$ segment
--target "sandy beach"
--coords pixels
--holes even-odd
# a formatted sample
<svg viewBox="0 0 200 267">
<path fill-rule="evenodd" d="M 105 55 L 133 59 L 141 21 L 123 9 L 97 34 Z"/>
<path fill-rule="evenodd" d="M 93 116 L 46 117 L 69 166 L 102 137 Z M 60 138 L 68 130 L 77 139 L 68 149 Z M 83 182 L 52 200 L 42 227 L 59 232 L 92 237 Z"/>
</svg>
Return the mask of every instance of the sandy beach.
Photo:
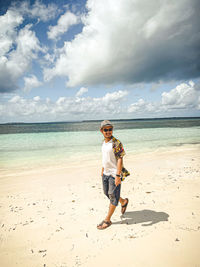
<svg viewBox="0 0 200 267">
<path fill-rule="evenodd" d="M 12 173 L 1 176 L 0 197 L 0 261 L 2 267 L 40 267 L 107 266 L 170 267 L 200 267 L 200 257 L 199 253 L 200 241 L 200 160 L 199 145 L 187 145 L 167 150 L 163 149 L 153 152 L 125 156 L 125 166 L 130 170 L 131 174 L 122 184 L 122 196 L 130 198 L 126 214 L 121 218 L 119 205 L 112 219 L 113 224 L 105 230 L 97 230 L 96 226 L 105 217 L 109 202 L 103 194 L 100 175 L 101 165 L 101 160 L 67 165 L 61 168 L 37 169 L 30 172 Z"/>
</svg>

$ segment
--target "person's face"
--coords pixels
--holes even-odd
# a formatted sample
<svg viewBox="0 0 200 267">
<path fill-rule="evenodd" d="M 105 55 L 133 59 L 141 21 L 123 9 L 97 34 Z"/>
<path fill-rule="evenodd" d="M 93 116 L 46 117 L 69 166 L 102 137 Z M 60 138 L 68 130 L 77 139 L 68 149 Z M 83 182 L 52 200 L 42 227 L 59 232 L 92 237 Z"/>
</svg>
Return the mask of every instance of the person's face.
<svg viewBox="0 0 200 267">
<path fill-rule="evenodd" d="M 113 131 L 113 127 L 111 126 L 106 126 L 102 128 L 101 131 L 104 136 L 104 138 L 111 138 Z"/>
</svg>

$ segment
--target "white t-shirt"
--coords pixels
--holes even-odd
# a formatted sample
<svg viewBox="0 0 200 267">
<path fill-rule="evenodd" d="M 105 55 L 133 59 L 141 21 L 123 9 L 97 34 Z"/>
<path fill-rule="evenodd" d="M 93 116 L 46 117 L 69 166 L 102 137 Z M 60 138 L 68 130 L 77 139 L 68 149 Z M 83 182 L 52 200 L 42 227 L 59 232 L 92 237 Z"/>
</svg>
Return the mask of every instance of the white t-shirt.
<svg viewBox="0 0 200 267">
<path fill-rule="evenodd" d="M 102 163 L 104 170 L 103 174 L 104 173 L 106 175 L 112 175 L 114 177 L 116 176 L 117 168 L 117 161 L 113 151 L 113 143 L 112 138 L 110 141 L 106 143 L 105 141 L 103 142 L 102 147 Z"/>
</svg>

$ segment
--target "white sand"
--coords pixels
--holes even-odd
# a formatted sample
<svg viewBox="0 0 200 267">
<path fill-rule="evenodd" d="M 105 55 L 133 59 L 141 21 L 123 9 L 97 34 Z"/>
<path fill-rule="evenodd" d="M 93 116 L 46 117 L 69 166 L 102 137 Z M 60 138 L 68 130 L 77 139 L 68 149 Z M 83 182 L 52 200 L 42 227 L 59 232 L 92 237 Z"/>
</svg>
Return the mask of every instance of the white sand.
<svg viewBox="0 0 200 267">
<path fill-rule="evenodd" d="M 85 266 L 109 266 L 116 267 L 120 266 L 159 267 L 200 267 L 199 249 L 200 245 L 200 155 L 198 146 L 187 146 L 165 151 L 159 151 L 152 153 L 126 156 L 125 165 L 132 175 L 122 184 L 122 197 L 128 197 L 130 201 L 124 218 L 120 218 L 120 204 L 117 208 L 112 218 L 113 225 L 105 230 L 97 230 L 96 225 L 106 216 L 109 200 L 103 195 L 100 175 L 101 165 L 101 159 L 97 162 L 90 162 L 87 166 L 78 163 L 73 168 L 67 167 L 55 170 L 36 170 L 32 172 L 15 176 L 14 174 L 1 177 L 0 198 L 0 266 L 5 267 L 42 267 L 56 266 L 60 267 Z"/>
</svg>

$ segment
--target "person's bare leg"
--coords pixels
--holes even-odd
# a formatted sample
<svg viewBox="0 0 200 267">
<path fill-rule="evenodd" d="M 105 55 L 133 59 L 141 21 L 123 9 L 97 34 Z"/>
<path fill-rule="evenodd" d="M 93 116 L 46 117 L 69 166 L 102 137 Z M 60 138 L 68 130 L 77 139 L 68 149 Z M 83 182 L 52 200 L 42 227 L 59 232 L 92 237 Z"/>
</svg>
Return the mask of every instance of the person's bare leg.
<svg viewBox="0 0 200 267">
<path fill-rule="evenodd" d="M 107 215 L 105 219 L 105 221 L 111 222 L 110 221 L 111 217 L 113 214 L 116 208 L 116 206 L 110 203 L 109 208 L 108 214 Z"/>
<path fill-rule="evenodd" d="M 126 198 L 124 199 L 120 197 L 119 202 L 120 200 L 121 206 L 121 211 L 122 215 L 126 212 L 127 206 L 129 201 L 128 198 Z"/>
<path fill-rule="evenodd" d="M 120 197 L 119 201 L 122 206 L 126 204 L 127 202 L 127 200 Z"/>
<path fill-rule="evenodd" d="M 97 226 L 98 229 L 104 229 L 111 225 L 112 222 L 110 221 L 111 217 L 113 214 L 115 210 L 116 206 L 111 204 L 110 202 L 108 213 L 105 219 L 102 223 Z"/>
<path fill-rule="evenodd" d="M 105 221 L 106 221 L 110 222 L 111 217 L 113 214 L 116 208 L 116 206 L 110 203 L 109 208 L 108 214 L 107 215 L 105 219 Z M 119 201 L 122 206 L 126 204 L 127 202 L 127 200 L 120 197 Z"/>
</svg>

